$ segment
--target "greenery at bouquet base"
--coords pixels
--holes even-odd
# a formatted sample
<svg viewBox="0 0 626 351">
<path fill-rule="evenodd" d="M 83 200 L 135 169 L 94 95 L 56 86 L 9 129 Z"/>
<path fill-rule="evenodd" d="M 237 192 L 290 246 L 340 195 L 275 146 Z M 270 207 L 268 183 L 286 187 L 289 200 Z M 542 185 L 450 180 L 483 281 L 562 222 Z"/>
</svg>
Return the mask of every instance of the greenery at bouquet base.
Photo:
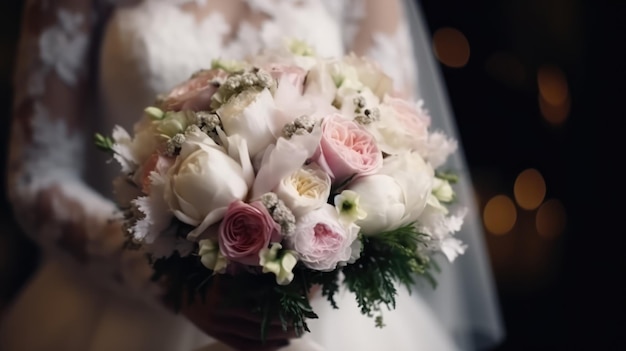
<svg viewBox="0 0 626 351">
<path fill-rule="evenodd" d="M 322 294 L 334 308 L 342 308 L 335 302 L 335 295 L 343 285 L 354 294 L 359 307 L 364 315 L 375 318 L 375 322 L 378 327 L 384 327 L 381 306 L 391 310 L 396 307 L 397 285 L 404 285 L 410 292 L 417 276 L 424 276 L 434 287 L 436 283 L 431 271 L 437 268 L 429 257 L 422 255 L 420 248 L 426 245 L 427 236 L 418 232 L 413 224 L 373 236 L 362 236 L 362 254 L 356 261 L 329 272 L 311 270 L 299 262 L 293 269 L 294 277 L 290 284 L 278 286 L 274 275 L 270 273 L 261 274 L 259 270 L 249 267 L 234 274 L 215 274 L 200 263 L 200 257 L 196 255 L 182 257 L 177 254 L 153 262 L 154 274 L 152 279 L 156 281 L 165 279 L 169 288 L 165 300 L 178 311 L 182 308 L 184 297 L 189 296 L 188 302 L 192 303 L 198 298 L 205 299 L 209 291 L 217 282 L 224 283 L 228 290 L 223 296 L 222 306 L 244 308 L 261 316 L 261 336 L 263 341 L 272 320 L 280 320 L 284 329 L 293 328 L 298 336 L 310 331 L 306 320 L 318 318 L 309 301 L 309 296 L 314 286 L 319 286 Z"/>
</svg>

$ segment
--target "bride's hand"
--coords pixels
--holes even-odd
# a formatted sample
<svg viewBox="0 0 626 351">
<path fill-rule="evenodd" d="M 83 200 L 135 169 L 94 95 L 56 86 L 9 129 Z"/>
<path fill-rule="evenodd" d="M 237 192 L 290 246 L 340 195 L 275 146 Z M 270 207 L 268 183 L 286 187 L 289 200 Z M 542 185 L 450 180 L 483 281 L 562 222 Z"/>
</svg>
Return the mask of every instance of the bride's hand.
<svg viewBox="0 0 626 351">
<path fill-rule="evenodd" d="M 261 339 L 261 316 L 241 308 L 225 308 L 222 304 L 227 288 L 222 281 L 212 286 L 205 301 L 198 298 L 191 304 L 187 303 L 183 304 L 182 313 L 199 328 L 209 335 L 238 350 L 245 351 L 273 351 L 289 344 L 289 340 L 297 337 L 293 327 L 284 332 L 280 320 L 271 321 L 264 344 Z"/>
</svg>

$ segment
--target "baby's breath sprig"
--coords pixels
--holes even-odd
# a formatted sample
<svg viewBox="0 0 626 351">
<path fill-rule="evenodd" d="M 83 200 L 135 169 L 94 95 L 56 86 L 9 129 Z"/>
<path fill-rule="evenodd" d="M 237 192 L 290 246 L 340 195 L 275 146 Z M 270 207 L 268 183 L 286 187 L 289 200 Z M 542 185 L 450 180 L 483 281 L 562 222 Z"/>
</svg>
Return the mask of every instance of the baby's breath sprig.
<svg viewBox="0 0 626 351">
<path fill-rule="evenodd" d="M 276 223 L 280 225 L 283 236 L 290 236 L 295 230 L 295 217 L 289 208 L 285 205 L 283 201 L 279 199 L 275 193 L 270 192 L 261 196 L 261 201 L 268 211 Z"/>
<path fill-rule="evenodd" d="M 380 118 L 380 110 L 376 107 L 368 108 L 367 106 L 366 99 L 362 95 L 358 95 L 358 96 L 354 98 L 355 111 L 355 121 L 362 125 L 367 125 L 379 120 Z"/>
<path fill-rule="evenodd" d="M 211 107 L 212 110 L 216 110 L 224 104 L 228 102 L 231 98 L 248 89 L 255 89 L 259 91 L 264 89 L 268 89 L 272 92 L 275 91 L 277 83 L 268 72 L 256 67 L 255 67 L 248 71 L 236 72 L 232 74 L 221 84 L 216 93 L 212 96 Z"/>
<path fill-rule="evenodd" d="M 282 134 L 284 138 L 290 139 L 294 135 L 302 135 L 311 133 L 313 130 L 315 125 L 315 121 L 308 116 L 304 115 L 297 118 L 292 122 L 288 123 L 283 127 Z"/>
</svg>

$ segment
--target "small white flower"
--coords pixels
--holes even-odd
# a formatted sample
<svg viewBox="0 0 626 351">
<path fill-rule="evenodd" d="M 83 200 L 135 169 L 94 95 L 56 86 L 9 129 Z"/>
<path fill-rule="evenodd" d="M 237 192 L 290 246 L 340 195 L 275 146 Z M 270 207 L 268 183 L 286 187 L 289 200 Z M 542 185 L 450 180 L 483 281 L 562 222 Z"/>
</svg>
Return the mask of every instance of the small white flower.
<svg viewBox="0 0 626 351">
<path fill-rule="evenodd" d="M 287 285 L 294 279 L 293 269 L 297 263 L 297 259 L 294 253 L 290 250 L 285 250 L 281 252 L 279 258 L 279 252 L 282 248 L 282 245 L 278 243 L 273 243 L 270 248 L 264 248 L 259 252 L 260 264 L 263 268 L 263 273 L 275 273 L 277 285 Z"/>
<path fill-rule="evenodd" d="M 455 196 L 454 191 L 448 181 L 438 178 L 434 178 L 432 194 L 440 201 L 446 203 L 453 201 Z"/>
<path fill-rule="evenodd" d="M 221 254 L 217 243 L 209 239 L 199 240 L 199 253 L 198 253 L 201 257 L 201 262 L 206 268 L 211 270 L 215 273 L 223 273 L 227 265 L 227 261 L 225 257 Z"/>
<path fill-rule="evenodd" d="M 334 201 L 335 207 L 339 215 L 340 220 L 344 221 L 347 223 L 352 223 L 358 220 L 362 220 L 367 217 L 367 213 L 363 210 L 359 204 L 359 195 L 357 192 L 350 190 L 343 190 L 342 193 L 335 196 Z"/>
</svg>

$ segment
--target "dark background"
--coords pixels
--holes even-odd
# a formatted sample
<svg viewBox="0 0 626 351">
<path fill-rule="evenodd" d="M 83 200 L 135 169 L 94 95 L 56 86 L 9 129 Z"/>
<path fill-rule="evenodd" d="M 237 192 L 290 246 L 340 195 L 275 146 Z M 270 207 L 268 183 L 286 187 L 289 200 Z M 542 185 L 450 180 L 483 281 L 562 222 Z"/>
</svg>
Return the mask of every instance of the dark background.
<svg viewBox="0 0 626 351">
<path fill-rule="evenodd" d="M 622 101 L 626 100 L 625 78 L 626 8 L 624 1 L 541 0 L 501 0 L 479 1 L 423 0 L 421 4 L 432 34 L 446 28 L 462 34 L 469 45 L 469 58 L 464 65 L 446 64 L 446 56 L 454 58 L 465 53 L 456 41 L 438 43 L 439 58 L 481 208 L 495 195 L 502 194 L 514 200 L 513 185 L 519 173 L 530 167 L 540 172 L 546 184 L 545 200 L 558 199 L 565 212 L 565 227 L 550 236 L 540 235 L 533 225 L 537 211 L 517 208 L 517 222 L 506 234 L 494 235 L 487 229 L 485 237 L 497 285 L 507 336 L 497 350 L 590 349 L 599 350 L 624 348 L 625 312 L 623 222 L 623 191 L 624 173 L 616 169 L 624 162 L 621 128 L 625 116 Z M 36 247 L 22 236 L 11 235 L 15 230 L 2 188 L 0 232 L 0 306 L 5 307 L 36 266 L 38 254 Z M 0 100 L 2 140 L 0 161 L 5 164 L 11 101 L 11 78 L 19 26 L 21 1 L 4 1 L 0 5 Z M 548 121 L 540 108 L 539 72 L 547 66 L 551 72 L 560 72 L 561 81 L 566 83 L 567 101 L 560 111 L 565 120 L 556 125 Z"/>
</svg>

